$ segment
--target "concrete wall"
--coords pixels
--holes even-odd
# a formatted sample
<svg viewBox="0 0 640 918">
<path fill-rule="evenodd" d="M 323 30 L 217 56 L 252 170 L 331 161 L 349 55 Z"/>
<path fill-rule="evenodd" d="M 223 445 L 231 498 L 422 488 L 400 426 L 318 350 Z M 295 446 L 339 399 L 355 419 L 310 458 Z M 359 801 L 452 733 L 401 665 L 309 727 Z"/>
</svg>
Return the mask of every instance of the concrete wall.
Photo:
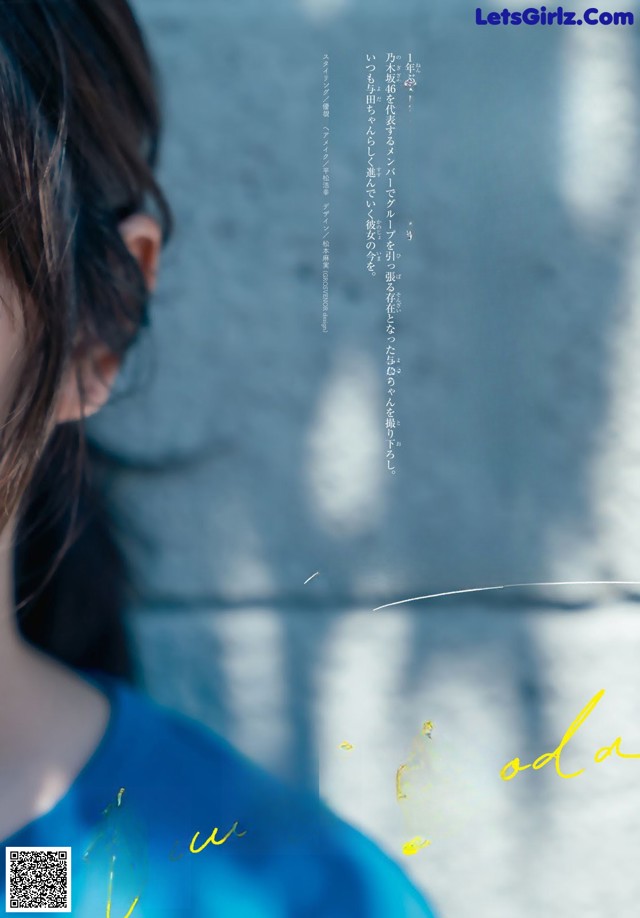
<svg viewBox="0 0 640 918">
<path fill-rule="evenodd" d="M 444 918 L 636 916 L 640 882 L 636 868 L 639 760 L 593 762 L 593 752 L 622 734 L 624 751 L 640 753 L 639 585 L 520 588 L 417 602 L 373 613 L 374 606 L 414 596 L 471 587 L 549 581 L 640 581 L 640 306 L 638 27 L 478 27 L 474 4 L 461 0 L 282 0 L 278 1 L 136 0 L 163 79 L 167 128 L 160 173 L 176 212 L 178 231 L 165 256 L 151 327 L 122 370 L 120 395 L 90 423 L 92 435 L 110 455 L 110 490 L 143 600 L 129 612 L 144 685 L 153 696 L 202 719 L 268 767 L 320 789 L 331 805 L 374 836 L 433 897 Z M 366 273 L 364 252 L 365 174 L 364 54 L 411 53 L 423 65 L 411 116 L 399 143 L 397 227 L 413 226 L 414 239 L 402 241 L 403 307 L 398 323 L 400 447 L 395 478 L 385 469 L 385 320 L 383 286 Z M 331 57 L 331 284 L 327 334 L 321 333 L 322 54 Z M 517 754 L 526 762 L 555 747 L 572 719 L 601 687 L 607 693 L 566 752 L 566 770 L 587 769 L 567 782 L 548 769 L 502 782 L 498 770 Z M 395 775 L 428 718 L 437 724 L 405 810 L 395 800 Z M 402 842 L 417 834 L 432 838 L 432 846 L 412 858 L 401 855 Z"/>
</svg>

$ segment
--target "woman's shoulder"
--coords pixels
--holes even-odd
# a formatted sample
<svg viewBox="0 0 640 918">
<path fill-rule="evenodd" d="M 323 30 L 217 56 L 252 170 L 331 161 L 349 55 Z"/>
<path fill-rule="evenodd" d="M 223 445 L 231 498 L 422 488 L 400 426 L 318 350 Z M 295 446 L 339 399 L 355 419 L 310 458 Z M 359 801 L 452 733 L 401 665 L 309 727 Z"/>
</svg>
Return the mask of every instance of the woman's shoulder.
<svg viewBox="0 0 640 918">
<path fill-rule="evenodd" d="M 265 891 L 298 909 L 296 913 L 371 918 L 428 918 L 432 913 L 398 865 L 361 833 L 341 820 L 314 795 L 293 787 L 265 771 L 201 723 L 161 705 L 114 679 L 98 680 L 111 699 L 112 719 L 102 749 L 109 764 L 102 772 L 112 777 L 110 812 L 118 814 L 138 839 L 144 838 L 146 848 L 154 853 L 153 861 L 163 860 L 168 871 L 188 871 L 188 884 L 210 896 L 211 877 L 224 865 L 225 876 L 245 877 L 248 884 L 243 895 L 266 895 Z"/>
<path fill-rule="evenodd" d="M 176 801 L 189 810 L 205 805 L 212 799 L 226 808 L 246 798 L 249 805 L 254 805 L 268 796 L 276 805 L 279 797 L 298 798 L 302 805 L 312 805 L 312 798 L 290 787 L 246 757 L 221 736 L 194 718 L 160 703 L 118 679 L 89 671 L 86 676 L 108 695 L 111 707 L 111 718 L 101 746 L 104 756 L 112 759 L 113 777 L 127 778 L 130 788 L 144 789 L 145 795 L 158 794 L 163 808 L 176 809 Z"/>
</svg>

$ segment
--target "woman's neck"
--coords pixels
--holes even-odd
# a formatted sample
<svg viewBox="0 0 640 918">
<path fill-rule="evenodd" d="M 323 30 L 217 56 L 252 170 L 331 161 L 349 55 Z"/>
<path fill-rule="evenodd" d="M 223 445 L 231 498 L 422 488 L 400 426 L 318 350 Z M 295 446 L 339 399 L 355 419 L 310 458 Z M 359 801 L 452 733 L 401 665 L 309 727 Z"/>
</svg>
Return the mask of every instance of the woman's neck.
<svg viewBox="0 0 640 918">
<path fill-rule="evenodd" d="M 16 623 L 13 572 L 13 537 L 15 527 L 13 523 L 0 532 L 0 840 L 49 809 L 65 794 L 103 736 L 109 716 L 109 703 L 104 695 L 73 672 L 26 643 L 20 634 Z"/>
</svg>

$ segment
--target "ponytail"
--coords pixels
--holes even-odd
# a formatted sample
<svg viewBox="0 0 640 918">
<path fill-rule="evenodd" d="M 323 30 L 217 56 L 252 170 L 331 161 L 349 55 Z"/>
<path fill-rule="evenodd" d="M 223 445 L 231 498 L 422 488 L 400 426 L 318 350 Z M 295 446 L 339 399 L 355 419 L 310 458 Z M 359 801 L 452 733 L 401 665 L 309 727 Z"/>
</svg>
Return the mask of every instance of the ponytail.
<svg viewBox="0 0 640 918">
<path fill-rule="evenodd" d="M 82 669 L 95 669 L 133 681 L 133 667 L 123 615 L 126 603 L 132 589 L 130 573 L 115 538 L 106 499 L 97 477 L 97 467 L 92 461 L 94 447 L 88 447 L 81 480 L 70 494 L 68 456 L 76 450 L 80 434 L 77 423 L 66 423 L 54 431 L 26 498 L 16 533 L 14 561 L 15 595 L 19 630 L 30 643 L 67 665 Z"/>
</svg>

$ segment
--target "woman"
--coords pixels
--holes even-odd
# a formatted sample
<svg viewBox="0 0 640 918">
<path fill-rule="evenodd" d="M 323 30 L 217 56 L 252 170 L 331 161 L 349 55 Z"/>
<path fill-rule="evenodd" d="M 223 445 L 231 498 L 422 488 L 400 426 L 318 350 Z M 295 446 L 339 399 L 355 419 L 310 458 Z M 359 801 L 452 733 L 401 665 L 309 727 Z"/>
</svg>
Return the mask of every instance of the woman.
<svg viewBox="0 0 640 918">
<path fill-rule="evenodd" d="M 284 787 L 198 724 L 156 706 L 101 669 L 124 674 L 127 665 L 115 616 L 123 597 L 117 553 L 91 502 L 83 422 L 107 400 L 121 360 L 145 320 L 161 249 L 172 231 L 170 210 L 153 176 L 160 124 L 152 67 L 137 24 L 125 0 L 1 0 L 0 11 L 0 611 L 0 832 L 6 854 L 4 881 L 7 910 L 31 914 L 60 909 L 88 918 L 108 916 L 337 916 L 382 918 L 430 916 L 430 910 L 396 865 L 369 842 L 310 797 Z M 95 564 L 113 568 L 98 577 Z"/>
</svg>

